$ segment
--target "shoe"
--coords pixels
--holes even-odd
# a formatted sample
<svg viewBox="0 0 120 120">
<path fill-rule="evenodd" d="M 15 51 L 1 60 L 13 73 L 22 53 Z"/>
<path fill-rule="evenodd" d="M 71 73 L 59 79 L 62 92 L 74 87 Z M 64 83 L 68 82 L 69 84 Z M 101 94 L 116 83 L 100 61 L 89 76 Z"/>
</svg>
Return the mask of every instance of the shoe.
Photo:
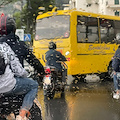
<svg viewBox="0 0 120 120">
<path fill-rule="evenodd" d="M 30 120 L 28 119 L 30 115 L 30 112 L 24 109 L 21 109 L 18 116 L 16 116 L 16 120 Z M 27 117 L 26 118 L 26 116 L 27 116 Z"/>
<path fill-rule="evenodd" d="M 16 120 L 29 120 L 26 116 L 23 118 L 19 115 L 17 115 L 16 118 Z"/>
<path fill-rule="evenodd" d="M 119 94 L 115 94 L 117 93 L 113 94 L 113 98 L 115 99 L 119 99 L 120 98 Z"/>
</svg>

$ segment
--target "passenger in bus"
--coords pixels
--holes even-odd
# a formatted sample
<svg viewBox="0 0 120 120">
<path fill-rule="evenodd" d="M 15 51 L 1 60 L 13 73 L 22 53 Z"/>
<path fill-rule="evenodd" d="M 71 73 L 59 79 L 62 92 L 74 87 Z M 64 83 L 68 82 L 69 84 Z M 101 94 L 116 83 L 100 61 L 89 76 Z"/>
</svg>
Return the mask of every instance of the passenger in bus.
<svg viewBox="0 0 120 120">
<path fill-rule="evenodd" d="M 114 85 L 115 94 L 113 94 L 113 98 L 118 99 L 120 98 L 120 90 L 119 86 L 120 80 L 120 46 L 119 46 L 115 53 L 114 57 L 113 55 L 112 63 L 112 67 L 114 71 L 113 79 Z"/>
<path fill-rule="evenodd" d="M 34 67 L 34 69 L 38 72 L 41 77 L 41 80 L 44 73 L 44 68 L 42 64 L 40 62 L 32 52 L 32 50 L 30 50 L 27 46 L 24 41 L 20 41 L 19 37 L 16 35 L 15 34 L 16 28 L 16 24 L 13 18 L 7 16 L 6 17 L 3 13 L 0 18 L 0 28 L 1 26 L 0 33 L 0 38 L 1 36 L 0 42 L 6 42 L 9 46 L 10 44 L 10 46 L 15 53 L 19 59 L 19 60 L 23 67 L 24 67 L 24 60 L 26 60 L 30 65 Z"/>
<path fill-rule="evenodd" d="M 56 67 L 61 74 L 62 74 L 62 68 L 63 70 L 61 63 L 63 61 L 67 61 L 65 57 L 65 56 L 62 55 L 61 52 L 57 51 L 56 48 L 56 44 L 54 42 L 50 42 L 48 48 L 49 46 L 49 50 L 45 53 L 47 55 L 45 57 L 47 61 L 46 60 L 46 65 L 51 66 L 52 66 Z M 63 82 L 64 82 L 64 81 L 62 78 Z"/>
</svg>

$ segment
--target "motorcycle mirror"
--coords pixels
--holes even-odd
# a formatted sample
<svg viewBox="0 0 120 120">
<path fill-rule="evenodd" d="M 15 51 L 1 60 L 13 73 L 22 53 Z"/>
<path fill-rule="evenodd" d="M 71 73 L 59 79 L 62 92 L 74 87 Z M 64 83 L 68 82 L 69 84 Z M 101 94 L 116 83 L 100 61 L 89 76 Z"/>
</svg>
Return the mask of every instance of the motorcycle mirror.
<svg viewBox="0 0 120 120">
<path fill-rule="evenodd" d="M 70 53 L 68 50 L 65 54 L 65 56 L 69 55 Z"/>
</svg>

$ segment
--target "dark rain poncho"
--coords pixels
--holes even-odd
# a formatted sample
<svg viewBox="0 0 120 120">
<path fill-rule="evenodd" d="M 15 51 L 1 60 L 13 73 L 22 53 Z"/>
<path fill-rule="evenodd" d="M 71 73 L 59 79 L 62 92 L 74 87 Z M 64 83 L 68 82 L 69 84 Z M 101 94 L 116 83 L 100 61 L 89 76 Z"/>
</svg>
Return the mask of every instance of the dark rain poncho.
<svg viewBox="0 0 120 120">
<path fill-rule="evenodd" d="M 50 49 L 50 50 L 46 52 L 46 57 L 45 57 L 47 61 L 46 65 L 47 63 L 47 65 L 56 67 L 57 69 L 61 71 L 62 69 L 61 62 L 58 61 L 68 61 L 66 59 L 60 52 L 53 49 Z"/>
<path fill-rule="evenodd" d="M 13 33 L 10 34 L 6 36 L 1 38 L 0 41 L 1 42 L 6 42 L 12 49 L 15 53 L 19 59 L 21 64 L 23 65 L 21 66 L 24 66 L 24 62 L 23 64 L 24 59 L 32 66 L 33 66 L 35 70 L 37 70 L 38 73 L 43 74 L 44 72 L 44 68 L 42 64 L 40 62 L 35 56 L 36 55 L 33 55 L 32 51 L 29 49 L 23 41 L 19 41 L 19 37 Z"/>
</svg>

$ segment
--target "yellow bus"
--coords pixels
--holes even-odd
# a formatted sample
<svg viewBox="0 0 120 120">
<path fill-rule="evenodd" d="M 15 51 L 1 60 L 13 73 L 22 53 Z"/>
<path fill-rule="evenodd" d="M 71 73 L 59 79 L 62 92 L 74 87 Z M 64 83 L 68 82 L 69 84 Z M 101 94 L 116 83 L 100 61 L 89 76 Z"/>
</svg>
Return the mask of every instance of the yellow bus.
<svg viewBox="0 0 120 120">
<path fill-rule="evenodd" d="M 35 38 L 33 42 L 33 46 L 35 55 L 39 58 L 42 64 L 44 64 L 42 57 L 48 49 L 48 45 L 51 40 L 57 44 L 57 50 L 60 51 L 64 56 L 67 51 L 71 52 L 70 53 L 67 57 L 68 73 L 69 75 L 78 76 L 89 74 L 97 73 L 99 73 L 97 74 L 110 72 L 111 68 L 111 59 L 113 56 L 115 52 L 118 47 L 120 35 L 120 17 L 116 16 L 112 16 L 97 14 L 80 11 L 72 10 L 58 10 L 54 9 L 51 11 L 38 15 L 36 22 L 37 22 L 36 27 L 36 34 Z"/>
</svg>

